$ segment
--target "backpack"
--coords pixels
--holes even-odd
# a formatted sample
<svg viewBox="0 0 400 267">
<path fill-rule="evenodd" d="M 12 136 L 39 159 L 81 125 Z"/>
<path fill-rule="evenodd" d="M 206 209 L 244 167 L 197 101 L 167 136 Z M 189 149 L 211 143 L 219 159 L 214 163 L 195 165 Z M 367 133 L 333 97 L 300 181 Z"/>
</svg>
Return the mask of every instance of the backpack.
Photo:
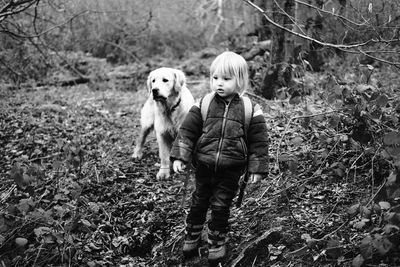
<svg viewBox="0 0 400 267">
<path fill-rule="evenodd" d="M 247 143 L 247 133 L 253 113 L 253 107 L 251 101 L 248 97 L 244 96 L 240 96 L 243 102 L 244 106 L 244 129 L 245 139 Z M 214 97 L 215 93 L 211 92 L 204 96 L 200 103 L 200 110 L 203 121 L 204 123 L 207 117 L 208 109 L 212 100 Z"/>
</svg>

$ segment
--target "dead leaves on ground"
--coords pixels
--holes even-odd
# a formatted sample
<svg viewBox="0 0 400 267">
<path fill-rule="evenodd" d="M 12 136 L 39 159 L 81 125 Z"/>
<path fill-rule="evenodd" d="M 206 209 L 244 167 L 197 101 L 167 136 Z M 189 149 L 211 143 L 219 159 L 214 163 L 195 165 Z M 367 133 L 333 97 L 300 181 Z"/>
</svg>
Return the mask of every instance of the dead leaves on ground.
<svg viewBox="0 0 400 267">
<path fill-rule="evenodd" d="M 136 116 L 144 99 L 140 94 L 112 90 L 94 91 L 84 86 L 63 89 L 49 88 L 36 91 L 2 92 L 8 99 L 1 103 L 0 135 L 2 178 L 0 200 L 4 207 L 0 219 L 0 252 L 5 265 L 61 263 L 85 264 L 89 266 L 120 265 L 148 266 L 157 264 L 178 265 L 181 259 L 177 254 L 181 241 L 185 211 L 179 208 L 182 182 L 178 179 L 160 182 L 155 180 L 157 153 L 156 145 L 148 144 L 148 153 L 142 162 L 130 161 L 131 146 L 138 123 Z M 392 114 L 396 107 L 394 98 L 375 91 L 375 87 L 322 85 L 322 79 L 314 81 L 313 86 L 325 86 L 326 93 L 300 97 L 302 101 L 291 104 L 288 100 L 260 102 L 263 107 L 270 132 L 271 176 L 258 187 L 248 189 L 242 208 L 233 210 L 231 240 L 233 247 L 228 262 L 238 265 L 244 262 L 261 266 L 267 264 L 277 266 L 291 262 L 308 262 L 309 266 L 323 265 L 328 262 L 336 265 L 349 264 L 356 266 L 379 258 L 384 262 L 390 254 L 397 259 L 395 252 L 398 245 L 393 239 L 398 237 L 398 212 L 395 205 L 399 190 L 397 172 L 389 172 L 398 153 L 398 132 L 386 130 L 396 125 Z M 267 244 L 263 244 L 263 234 L 273 227 L 280 227 L 279 237 Z M 366 129 L 369 135 L 361 134 Z"/>
</svg>

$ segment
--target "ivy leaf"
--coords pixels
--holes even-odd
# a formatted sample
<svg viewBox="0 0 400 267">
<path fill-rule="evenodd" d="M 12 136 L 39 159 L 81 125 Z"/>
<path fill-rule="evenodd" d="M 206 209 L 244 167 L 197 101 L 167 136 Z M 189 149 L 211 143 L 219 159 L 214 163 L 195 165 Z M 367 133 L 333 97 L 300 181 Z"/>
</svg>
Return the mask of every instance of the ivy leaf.
<svg viewBox="0 0 400 267">
<path fill-rule="evenodd" d="M 390 224 L 386 224 L 383 229 L 384 230 L 386 234 L 391 234 L 389 233 L 395 232 L 400 230 L 400 226 L 399 228 L 397 225 Z"/>
<path fill-rule="evenodd" d="M 360 204 L 356 204 L 352 205 L 352 206 L 348 208 L 347 213 L 351 216 L 353 216 L 357 215 L 360 210 Z"/>
<path fill-rule="evenodd" d="M 389 202 L 386 202 L 382 201 L 378 203 L 382 210 L 389 210 L 391 206 Z"/>
<path fill-rule="evenodd" d="M 388 133 L 383 137 L 383 141 L 386 146 L 399 145 L 400 143 L 400 133 L 398 132 L 393 131 Z"/>
<path fill-rule="evenodd" d="M 359 254 L 353 259 L 352 264 L 352 266 L 355 267 L 361 267 L 363 264 L 365 260 L 364 259 L 362 255 L 360 254 Z"/>
<path fill-rule="evenodd" d="M 39 227 L 35 229 L 34 228 L 34 232 L 37 238 L 38 237 L 42 237 L 40 236 L 51 234 L 52 232 L 51 228 L 47 227 Z"/>
<path fill-rule="evenodd" d="M 387 96 L 383 94 L 384 95 L 380 95 L 376 100 L 377 105 L 378 107 L 382 107 L 386 106 L 389 100 Z"/>
<path fill-rule="evenodd" d="M 373 245 L 378 251 L 381 256 L 383 256 L 388 253 L 393 246 L 393 245 L 387 238 L 377 234 L 374 235 Z"/>
<path fill-rule="evenodd" d="M 337 115 L 333 115 L 329 120 L 329 122 L 330 126 L 334 128 L 338 127 L 338 126 L 340 122 L 340 117 Z"/>
<path fill-rule="evenodd" d="M 301 103 L 301 96 L 294 96 L 295 97 L 292 97 L 289 99 L 289 103 L 293 105 L 297 105 L 297 104 Z"/>
<path fill-rule="evenodd" d="M 400 156 L 400 133 L 393 131 L 394 132 L 390 132 L 384 135 L 383 140 L 384 145 L 386 146 L 386 150 L 392 157 L 396 157 Z"/>
<path fill-rule="evenodd" d="M 391 173 L 387 179 L 387 181 L 386 185 L 389 186 L 395 185 L 395 184 L 397 180 L 397 174 L 395 172 L 391 172 Z"/>
<path fill-rule="evenodd" d="M 356 229 L 360 230 L 364 228 L 365 227 L 367 222 L 369 222 L 369 219 L 362 219 L 362 220 L 355 223 L 354 223 L 353 227 Z"/>
<path fill-rule="evenodd" d="M 400 198 L 400 188 L 395 189 L 393 192 L 390 193 L 389 198 L 394 200 Z"/>
<path fill-rule="evenodd" d="M 300 146 L 303 142 L 303 139 L 301 137 L 297 136 L 298 137 L 293 137 L 295 138 L 291 139 L 291 143 L 296 146 Z"/>
<path fill-rule="evenodd" d="M 371 141 L 372 137 L 372 135 L 368 129 L 368 126 L 363 122 L 359 122 L 355 124 L 353 128 L 353 132 L 351 136 L 354 140 L 359 142 L 363 144 L 366 144 Z"/>
<path fill-rule="evenodd" d="M 298 161 L 295 159 L 296 160 L 289 161 L 288 164 L 289 169 L 294 175 L 297 171 L 298 165 Z"/>
<path fill-rule="evenodd" d="M 341 96 L 343 91 L 343 88 L 341 86 L 337 85 L 336 84 L 333 88 L 334 91 L 337 96 Z"/>
<path fill-rule="evenodd" d="M 368 234 L 361 242 L 360 246 L 360 251 L 363 259 L 371 259 L 372 257 L 373 252 L 372 241 L 372 237 L 369 235 Z"/>
<path fill-rule="evenodd" d="M 24 178 L 23 169 L 18 163 L 15 163 L 11 169 L 10 176 L 21 189 L 25 189 L 29 184 L 29 183 L 26 179 L 26 175 Z"/>
<path fill-rule="evenodd" d="M 335 259 L 339 258 L 342 254 L 342 251 L 340 247 L 340 243 L 339 240 L 329 240 L 327 244 L 326 254 L 330 257 L 334 259 Z"/>
<path fill-rule="evenodd" d="M 336 169 L 333 169 L 333 171 L 335 174 L 336 175 L 339 177 L 344 177 L 345 173 L 342 169 L 338 168 L 334 168 Z"/>
<path fill-rule="evenodd" d="M 17 207 L 19 211 L 20 210 L 23 214 L 26 214 L 29 210 L 31 206 L 34 206 L 34 204 L 31 199 L 21 199 Z"/>
</svg>

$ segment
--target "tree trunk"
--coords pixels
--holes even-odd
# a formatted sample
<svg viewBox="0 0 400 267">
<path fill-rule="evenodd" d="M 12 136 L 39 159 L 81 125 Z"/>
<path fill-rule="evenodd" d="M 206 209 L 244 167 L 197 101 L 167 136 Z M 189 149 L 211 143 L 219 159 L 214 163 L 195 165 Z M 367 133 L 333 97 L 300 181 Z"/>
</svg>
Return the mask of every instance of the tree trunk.
<svg viewBox="0 0 400 267">
<path fill-rule="evenodd" d="M 317 39 L 321 39 L 320 36 L 323 31 L 323 16 L 317 12 L 313 9 L 304 5 L 297 4 L 296 11 L 296 17 L 297 25 L 301 25 L 303 26 L 293 28 L 295 32 L 301 33 Z M 294 44 L 294 63 L 301 64 L 303 60 L 307 60 L 311 67 L 315 71 L 319 71 L 324 63 L 324 61 L 320 51 L 321 46 L 313 42 L 304 39 L 296 36 Z M 324 4 L 322 0 L 312 0 L 308 2 L 316 7 L 317 7 L 322 9 Z M 344 4 L 347 2 L 344 0 L 339 1 Z M 343 6 L 338 10 L 343 10 Z"/>
<path fill-rule="evenodd" d="M 254 19 L 254 23 L 255 27 L 253 34 L 257 37 L 258 41 L 269 40 L 271 37 L 271 33 L 272 33 L 267 21 L 263 15 L 264 14 L 257 13 L 255 17 L 253 13 L 252 16 Z M 254 0 L 253 2 L 258 6 L 264 10 L 268 10 L 269 6 L 269 1 L 261 0 Z"/>
<path fill-rule="evenodd" d="M 293 62 L 294 41 L 294 37 L 284 30 L 274 27 L 272 37 L 271 62 L 271 66 L 264 75 L 262 84 L 261 85 L 261 94 L 268 99 L 273 99 L 277 97 L 276 91 L 280 88 L 288 86 L 292 79 L 292 69 L 289 63 Z M 283 26 L 292 30 L 294 29 L 294 24 L 290 18 L 294 18 L 295 14 L 295 0 L 284 0 L 283 5 L 277 6 L 276 4 L 272 4 L 273 20 Z"/>
<path fill-rule="evenodd" d="M 284 62 L 289 62 L 293 61 L 293 46 L 294 40 L 291 34 L 281 29 L 275 28 L 272 35 L 273 45 L 272 51 L 271 62 L 273 64 Z M 273 13 L 273 20 L 283 26 L 289 29 L 294 29 L 294 25 L 288 16 L 295 18 L 295 0 L 287 0 L 283 2 L 283 5 L 278 6 L 274 4 L 272 7 Z"/>
</svg>

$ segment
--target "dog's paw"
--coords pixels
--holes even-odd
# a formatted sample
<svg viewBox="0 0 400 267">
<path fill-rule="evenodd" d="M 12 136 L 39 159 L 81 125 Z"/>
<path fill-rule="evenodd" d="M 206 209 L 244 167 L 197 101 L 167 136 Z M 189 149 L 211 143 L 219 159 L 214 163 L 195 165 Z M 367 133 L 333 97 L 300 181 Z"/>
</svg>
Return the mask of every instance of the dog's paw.
<svg viewBox="0 0 400 267">
<path fill-rule="evenodd" d="M 136 148 L 135 149 L 133 155 L 132 153 L 132 158 L 135 159 L 142 159 L 143 155 L 143 152 L 140 150 Z"/>
<path fill-rule="evenodd" d="M 166 179 L 170 177 L 170 172 L 169 168 L 163 168 L 159 170 L 156 176 L 157 179 L 160 180 Z"/>
</svg>

